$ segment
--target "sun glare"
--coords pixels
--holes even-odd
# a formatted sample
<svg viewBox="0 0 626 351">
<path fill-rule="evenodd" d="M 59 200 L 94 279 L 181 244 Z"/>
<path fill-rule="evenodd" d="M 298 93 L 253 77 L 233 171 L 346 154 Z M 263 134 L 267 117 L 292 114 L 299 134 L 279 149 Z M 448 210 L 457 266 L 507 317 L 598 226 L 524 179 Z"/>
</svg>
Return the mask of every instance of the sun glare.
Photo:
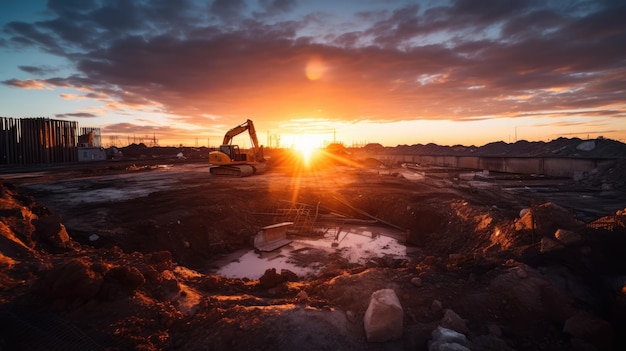
<svg viewBox="0 0 626 351">
<path fill-rule="evenodd" d="M 308 166 L 311 162 L 312 157 L 316 150 L 322 146 L 322 140 L 318 136 L 307 134 L 302 134 L 294 137 L 293 141 L 293 145 L 296 150 L 300 153 L 303 158 L 304 163 Z"/>
</svg>

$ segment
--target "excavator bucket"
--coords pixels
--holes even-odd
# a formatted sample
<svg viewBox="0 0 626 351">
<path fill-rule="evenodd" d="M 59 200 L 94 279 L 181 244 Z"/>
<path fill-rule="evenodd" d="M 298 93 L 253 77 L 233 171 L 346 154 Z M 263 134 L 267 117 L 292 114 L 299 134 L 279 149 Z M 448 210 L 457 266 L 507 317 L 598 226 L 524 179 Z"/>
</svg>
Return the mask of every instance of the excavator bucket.
<svg viewBox="0 0 626 351">
<path fill-rule="evenodd" d="M 287 238 L 287 229 L 293 225 L 293 222 L 283 222 L 272 225 L 261 228 L 261 229 L 254 239 L 254 246 L 256 250 L 263 252 L 270 252 L 293 242 Z"/>
</svg>

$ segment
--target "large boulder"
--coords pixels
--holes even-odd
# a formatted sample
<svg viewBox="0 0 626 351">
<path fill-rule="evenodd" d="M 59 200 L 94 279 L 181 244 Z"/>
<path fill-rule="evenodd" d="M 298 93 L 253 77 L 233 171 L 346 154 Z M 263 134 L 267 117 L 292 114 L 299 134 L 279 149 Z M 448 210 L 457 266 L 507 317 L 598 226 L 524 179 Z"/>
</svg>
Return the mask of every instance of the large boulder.
<svg viewBox="0 0 626 351">
<path fill-rule="evenodd" d="M 523 230 L 530 231 L 534 229 L 535 235 L 540 236 L 553 236 L 556 230 L 560 228 L 568 230 L 576 231 L 584 229 L 584 223 L 576 219 L 570 211 L 551 202 L 547 202 L 539 205 L 533 206 L 531 210 L 524 213 L 522 217 L 515 223 L 515 228 L 519 231 Z"/>
<path fill-rule="evenodd" d="M 568 230 L 560 228 L 555 232 L 555 238 L 565 245 L 575 245 L 579 244 L 583 242 L 583 239 L 581 235 L 573 231 Z"/>
<path fill-rule="evenodd" d="M 60 215 L 52 215 L 46 217 L 40 218 L 35 221 L 34 222 L 36 229 L 35 233 L 41 242 L 53 251 L 72 249 L 73 243 L 68 234 L 64 225 L 61 221 Z"/>
<path fill-rule="evenodd" d="M 382 289 L 372 293 L 369 304 L 364 317 L 364 324 L 367 340 L 370 342 L 383 342 L 398 339 L 402 337 L 403 329 L 403 309 L 397 296 L 393 289 Z"/>
</svg>

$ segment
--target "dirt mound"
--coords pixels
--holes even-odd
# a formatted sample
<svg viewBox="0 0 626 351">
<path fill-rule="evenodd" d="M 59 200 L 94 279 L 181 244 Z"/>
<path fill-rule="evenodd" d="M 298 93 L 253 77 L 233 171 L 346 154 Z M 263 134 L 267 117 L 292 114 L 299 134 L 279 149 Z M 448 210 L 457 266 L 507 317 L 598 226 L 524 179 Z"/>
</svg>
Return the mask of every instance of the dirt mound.
<svg viewBox="0 0 626 351">
<path fill-rule="evenodd" d="M 535 157 L 574 157 L 608 159 L 623 159 L 626 154 L 626 144 L 613 140 L 600 137 L 596 139 L 584 140 L 577 138 L 560 138 L 547 142 L 540 141 L 532 142 L 521 140 L 514 143 L 506 143 L 502 141 L 494 142 L 478 147 L 457 145 L 453 146 L 444 146 L 433 144 L 400 145 L 383 149 L 373 148 L 378 153 L 385 153 L 411 155 L 443 155 L 466 156 L 482 156 Z"/>
</svg>

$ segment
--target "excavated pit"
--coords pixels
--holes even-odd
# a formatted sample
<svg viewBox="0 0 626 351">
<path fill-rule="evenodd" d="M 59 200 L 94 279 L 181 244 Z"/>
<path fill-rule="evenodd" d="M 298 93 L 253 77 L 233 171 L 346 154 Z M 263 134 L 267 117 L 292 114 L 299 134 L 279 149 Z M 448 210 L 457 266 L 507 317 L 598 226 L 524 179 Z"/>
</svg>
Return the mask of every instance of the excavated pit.
<svg viewBox="0 0 626 351">
<path fill-rule="evenodd" d="M 2 342 L 10 348 L 41 348 L 50 343 L 82 349 L 289 349 L 296 345 L 305 351 L 333 346 L 345 350 L 426 350 L 432 331 L 453 311 L 466 321 L 459 327 L 472 343 L 472 349 L 565 350 L 590 346 L 604 351 L 624 346 L 626 290 L 623 232 L 578 225 L 576 214 L 578 194 L 518 193 L 497 185 L 476 187 L 472 179 L 421 170 L 358 168 L 342 165 L 306 171 L 276 165 L 261 176 L 232 179 L 211 176 L 203 163 L 179 163 L 163 167 L 114 164 L 99 168 L 23 173 L 4 176 L 18 187 L 3 188 L 3 223 L 0 286 L 2 290 Z M 372 291 L 393 288 L 404 309 L 403 338 L 382 345 L 366 343 L 362 320 Z M 252 239 L 261 227 L 285 220 L 284 215 L 316 209 L 314 225 L 302 224 L 297 233 L 290 233 L 291 245 L 263 255 L 253 251 Z M 560 226 L 577 234 L 567 246 L 556 239 L 553 230 Z M 57 231 L 42 235 L 30 221 L 38 215 Z M 596 194 L 597 211 L 623 197 Z M 536 225 L 519 211 L 534 204 Z M 586 325 L 592 334 L 576 333 L 574 325 Z M 51 321 L 47 327 L 32 322 L 38 319 Z"/>
</svg>

